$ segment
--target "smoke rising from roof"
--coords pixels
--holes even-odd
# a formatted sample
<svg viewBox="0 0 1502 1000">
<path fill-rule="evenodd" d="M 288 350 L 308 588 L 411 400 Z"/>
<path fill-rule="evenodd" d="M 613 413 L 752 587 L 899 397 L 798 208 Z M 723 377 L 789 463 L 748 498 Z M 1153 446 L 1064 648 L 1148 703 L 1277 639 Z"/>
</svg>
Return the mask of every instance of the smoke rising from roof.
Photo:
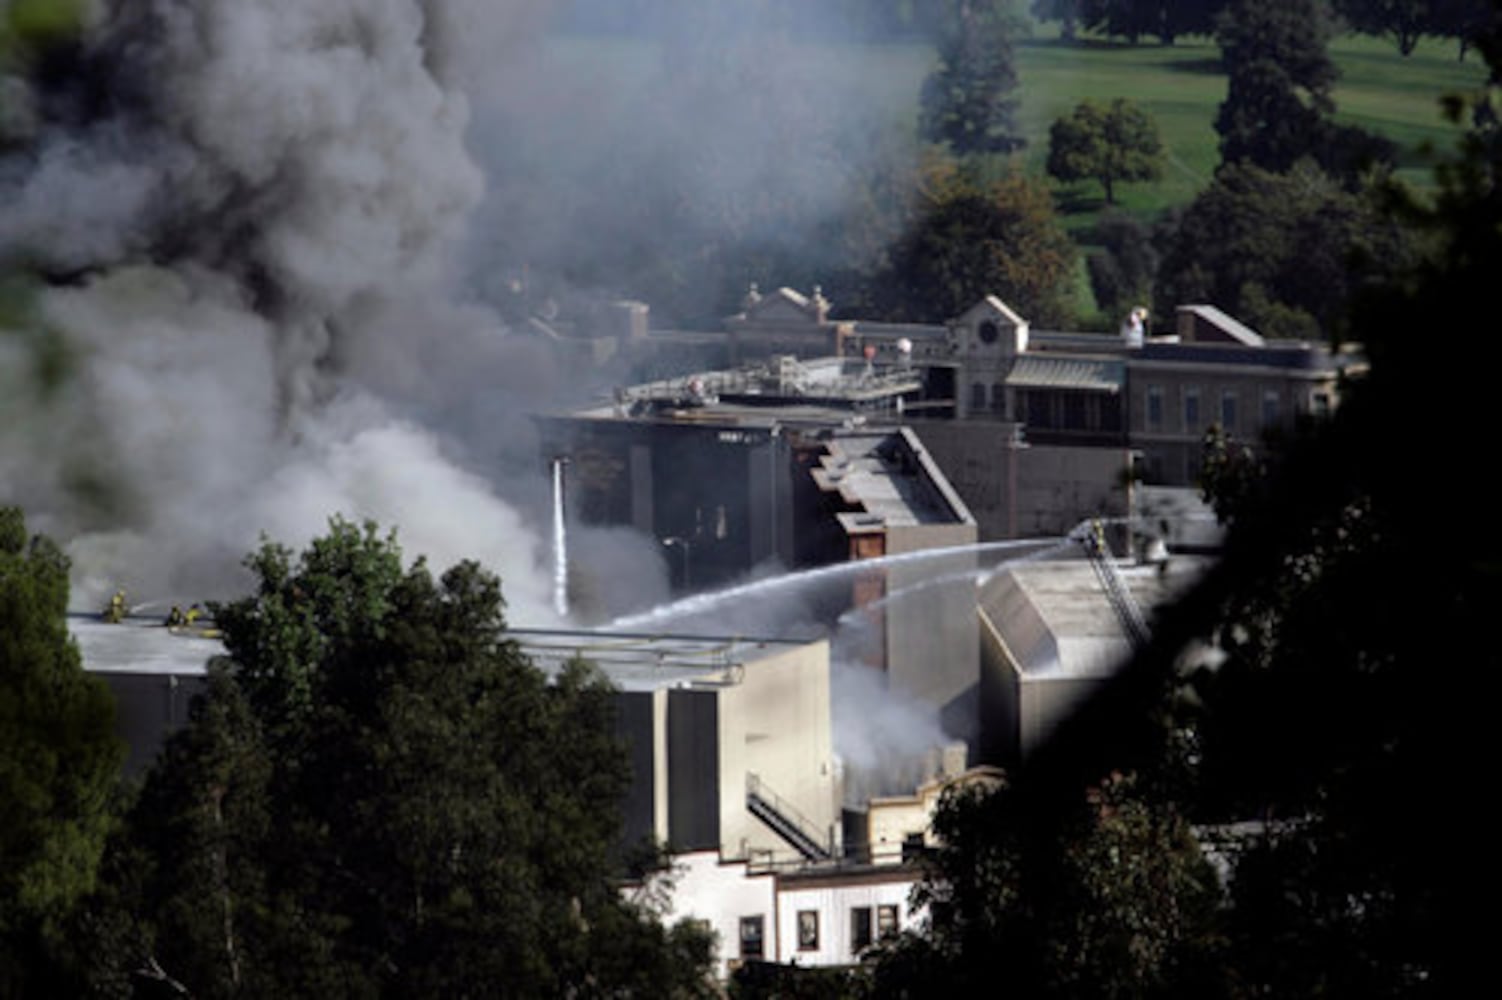
<svg viewBox="0 0 1502 1000">
<path fill-rule="evenodd" d="M 527 413 L 586 387 L 558 370 L 554 355 L 514 331 L 516 274 L 528 295 L 678 297 L 681 308 L 715 316 L 727 291 L 750 280 L 808 282 L 849 249 L 824 238 L 833 219 L 877 217 L 852 179 L 890 156 L 880 104 L 861 92 L 871 81 L 811 56 L 785 19 L 772 31 L 756 5 L 684 5 L 683 15 L 644 26 L 635 49 L 604 53 L 590 41 L 544 42 L 553 0 L 96 0 L 80 43 L 49 54 L 43 73 L 0 78 L 0 269 L 21 268 L 42 278 L 25 330 L 0 333 L 0 500 L 23 504 L 37 527 L 68 541 L 76 566 L 75 604 L 87 606 L 122 584 L 138 596 L 222 596 L 244 585 L 236 564 L 262 532 L 296 547 L 336 513 L 394 524 L 409 555 L 426 554 L 437 567 L 474 555 L 503 576 L 513 622 L 550 623 L 542 518 L 547 492 Z M 661 553 L 612 534 L 573 530 L 571 545 L 597 591 L 622 574 L 639 601 L 660 596 Z M 776 276 L 714 270 L 730 245 L 761 248 Z M 46 380 L 31 377 L 38 343 L 61 365 Z M 616 614 L 631 607 L 603 594 L 599 605 Z M 591 18 L 589 4 L 575 4 L 573 27 Z"/>
<path fill-rule="evenodd" d="M 32 318 L 67 345 L 68 366 L 60 386 L 15 386 L 0 436 L 0 463 L 9 496 L 36 514 L 38 525 L 71 541 L 81 601 L 126 584 L 138 595 L 223 592 L 234 584 L 225 575 L 261 532 L 299 546 L 338 513 L 397 525 L 405 547 L 441 566 L 472 555 L 503 574 L 514 617 L 546 620 L 546 589 L 535 570 L 544 554 L 520 514 L 466 467 L 464 396 L 515 381 L 515 362 L 498 321 L 485 310 L 464 306 L 451 278 L 462 222 L 483 195 L 483 175 L 464 149 L 467 99 L 448 85 L 441 52 L 452 50 L 454 6 L 397 0 L 260 0 L 151 0 L 98 6 L 62 85 L 44 84 L 29 96 L 28 144 L 0 162 L 0 258 L 51 276 Z M 484 422 L 497 437 L 511 428 L 491 411 Z"/>
</svg>

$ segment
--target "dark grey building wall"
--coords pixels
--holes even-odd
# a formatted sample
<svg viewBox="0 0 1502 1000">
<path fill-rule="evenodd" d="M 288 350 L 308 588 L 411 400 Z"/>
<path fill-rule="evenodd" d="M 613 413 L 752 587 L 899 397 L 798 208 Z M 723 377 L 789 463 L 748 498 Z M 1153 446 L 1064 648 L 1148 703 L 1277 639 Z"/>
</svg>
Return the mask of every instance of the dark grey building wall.
<svg viewBox="0 0 1502 1000">
<path fill-rule="evenodd" d="M 720 848 L 719 802 L 718 699 L 715 691 L 674 690 L 669 692 L 667 720 L 669 807 L 669 841 L 674 850 L 705 850 Z"/>
<path fill-rule="evenodd" d="M 207 691 L 207 680 L 204 676 L 109 672 L 96 674 L 104 679 L 116 701 L 115 733 L 127 744 L 128 750 L 125 766 L 126 777 L 140 775 L 153 763 L 168 737 L 188 721 L 191 699 Z"/>
<path fill-rule="evenodd" d="M 630 782 L 622 807 L 623 820 L 622 837 L 624 844 L 633 845 L 653 835 L 653 811 L 655 790 L 655 775 L 653 739 L 653 699 L 650 693 L 619 692 L 616 697 L 616 727 L 618 737 L 625 746 L 630 774 Z"/>
</svg>

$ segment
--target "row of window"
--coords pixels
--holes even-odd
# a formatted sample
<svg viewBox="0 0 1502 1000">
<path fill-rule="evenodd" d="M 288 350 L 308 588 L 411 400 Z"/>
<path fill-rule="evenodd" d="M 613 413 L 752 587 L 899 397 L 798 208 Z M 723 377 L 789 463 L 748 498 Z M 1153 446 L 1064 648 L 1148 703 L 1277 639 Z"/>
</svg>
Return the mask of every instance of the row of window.
<svg viewBox="0 0 1502 1000">
<path fill-rule="evenodd" d="M 1103 431 L 1119 431 L 1121 426 L 1120 404 L 1116 397 L 1078 391 L 1018 390 L 1016 394 L 1016 412 L 1011 418 L 1024 421 L 1031 428 Z M 1006 386 L 997 383 L 992 389 L 989 409 L 1000 417 L 1006 414 Z M 977 383 L 972 386 L 971 413 L 978 413 L 987 410 L 986 385 Z"/>
<path fill-rule="evenodd" d="M 851 946 L 852 955 L 857 955 L 877 939 L 895 936 L 899 929 L 897 904 L 875 906 L 875 922 L 873 928 L 873 908 L 869 906 L 858 906 L 850 908 Z M 757 960 L 765 958 L 765 917 L 759 914 L 740 918 L 740 957 L 744 960 Z M 820 947 L 820 915 L 818 910 L 799 910 L 797 914 L 798 951 L 817 951 Z"/>
<path fill-rule="evenodd" d="M 1182 432 L 1195 433 L 1204 429 L 1205 414 L 1201 405 L 1201 393 L 1197 387 L 1186 387 L 1181 391 L 1182 409 Z M 1150 431 L 1163 430 L 1165 421 L 1164 392 L 1162 386 L 1148 385 L 1145 397 L 1145 428 Z M 1218 422 L 1226 431 L 1235 431 L 1238 426 L 1239 392 L 1225 390 L 1220 397 Z M 1275 390 L 1267 390 L 1262 393 L 1259 428 L 1277 425 L 1281 416 L 1281 394 Z M 1320 392 L 1313 395 L 1313 408 L 1317 416 L 1327 416 L 1330 406 L 1330 396 L 1326 393 Z"/>
</svg>

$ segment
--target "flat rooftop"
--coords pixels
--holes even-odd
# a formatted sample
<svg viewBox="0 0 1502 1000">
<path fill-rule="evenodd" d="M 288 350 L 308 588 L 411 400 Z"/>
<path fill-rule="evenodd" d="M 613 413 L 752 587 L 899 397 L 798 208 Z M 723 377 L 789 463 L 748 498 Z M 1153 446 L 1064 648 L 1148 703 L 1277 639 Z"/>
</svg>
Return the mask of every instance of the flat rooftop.
<svg viewBox="0 0 1502 1000">
<path fill-rule="evenodd" d="M 204 675 L 209 658 L 225 654 L 223 644 L 217 639 L 190 632 L 170 632 L 163 624 L 163 616 L 129 617 L 117 624 L 106 623 L 95 614 L 70 613 L 68 620 L 69 632 L 78 644 L 85 669 L 98 673 L 137 673 L 167 675 Z"/>
<path fill-rule="evenodd" d="M 915 450 L 895 432 L 843 433 L 828 440 L 829 453 L 811 473 L 822 490 L 837 491 L 846 502 L 863 507 L 862 511 L 837 514 L 846 531 L 853 534 L 885 526 L 964 523 L 972 519 L 960 500 L 937 481 L 941 477 L 931 463 L 922 462 Z"/>
<path fill-rule="evenodd" d="M 553 677 L 571 660 L 581 657 L 594 664 L 622 691 L 645 691 L 698 684 L 719 685 L 738 682 L 738 673 L 748 664 L 805 643 L 786 640 L 565 631 L 517 630 L 506 632 L 538 668 Z M 128 618 L 119 624 L 106 623 L 93 614 L 70 614 L 67 627 L 79 646 L 85 669 L 93 673 L 204 676 L 209 659 L 226 654 L 221 640 L 196 634 L 170 632 L 157 617 Z"/>
<path fill-rule="evenodd" d="M 1016 564 L 1006 568 L 985 583 L 980 590 L 980 610 L 1004 641 L 1017 661 L 1024 680 L 1052 678 L 1098 678 L 1112 675 L 1132 654 L 1132 644 L 1093 566 L 1084 558 Z M 1118 572 L 1150 625 L 1154 608 L 1171 602 L 1201 576 L 1211 562 L 1203 557 L 1174 555 L 1161 572 L 1158 566 L 1118 563 Z"/>
<path fill-rule="evenodd" d="M 892 408 L 898 397 L 922 390 L 921 372 L 902 366 L 869 364 L 861 359 L 830 357 L 799 360 L 785 356 L 734 369 L 698 372 L 617 389 L 615 400 L 571 411 L 567 416 L 590 419 L 634 419 L 762 426 L 799 423 L 820 426 L 850 424 L 853 413 Z"/>
<path fill-rule="evenodd" d="M 674 687 L 719 686 L 738 683 L 746 665 L 808 643 L 794 640 L 758 639 L 581 631 L 517 630 L 507 633 L 539 669 L 554 677 L 572 660 L 583 659 L 597 667 L 620 691 L 645 692 Z"/>
</svg>

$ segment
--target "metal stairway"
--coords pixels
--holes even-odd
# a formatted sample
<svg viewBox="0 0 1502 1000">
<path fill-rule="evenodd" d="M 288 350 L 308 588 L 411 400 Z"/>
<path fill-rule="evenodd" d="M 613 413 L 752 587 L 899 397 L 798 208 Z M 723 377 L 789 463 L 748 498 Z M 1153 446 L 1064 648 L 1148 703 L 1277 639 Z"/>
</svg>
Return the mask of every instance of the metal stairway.
<svg viewBox="0 0 1502 1000">
<path fill-rule="evenodd" d="M 747 808 L 810 862 L 832 860 L 833 852 L 820 839 L 810 823 L 789 803 L 779 797 L 754 774 L 747 773 Z"/>
</svg>

